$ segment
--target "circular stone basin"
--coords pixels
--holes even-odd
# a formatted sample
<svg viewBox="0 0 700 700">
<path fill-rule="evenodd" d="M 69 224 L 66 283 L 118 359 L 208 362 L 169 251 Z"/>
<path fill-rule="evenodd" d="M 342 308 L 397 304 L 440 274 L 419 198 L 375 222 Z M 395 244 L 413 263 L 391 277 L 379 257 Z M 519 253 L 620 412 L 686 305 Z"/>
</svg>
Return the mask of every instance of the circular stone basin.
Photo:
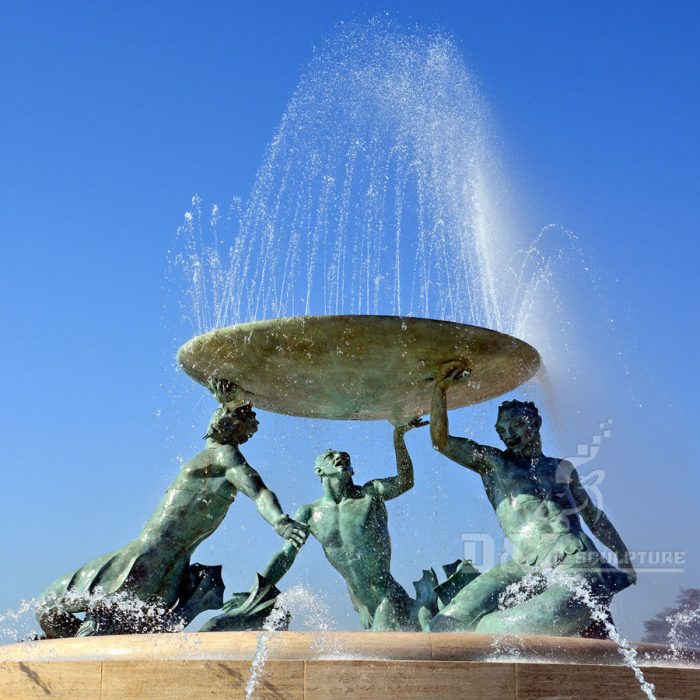
<svg viewBox="0 0 700 700">
<path fill-rule="evenodd" d="M 447 393 L 448 407 L 453 408 L 478 403 L 511 391 L 532 377 L 541 365 L 537 350 L 521 340 L 489 329 L 451 322 L 411 317 L 344 315 L 298 317 L 258 321 L 215 330 L 192 339 L 179 349 L 178 360 L 185 372 L 203 385 L 214 378 L 234 381 L 241 389 L 242 396 L 257 407 L 282 414 L 319 418 L 359 420 L 408 418 L 429 413 L 434 384 L 433 373 L 441 363 L 460 360 L 470 369 L 469 376 L 455 383 Z"/>
<path fill-rule="evenodd" d="M 45 698 L 96 699 L 189 700 L 199 698 L 228 700 L 252 695 L 255 699 L 337 700 L 347 696 L 357 700 L 444 700 L 448 698 L 478 698 L 482 700 L 540 700 L 594 698 L 619 699 L 644 698 L 639 682 L 612 642 L 586 639 L 525 636 L 520 638 L 458 633 L 328 632 L 222 632 L 104 636 L 48 640 L 0 646 L 0 698 Z M 697 651 L 642 644 L 637 645 L 638 660 L 646 680 L 655 685 L 657 699 L 697 700 L 700 677 Z"/>
</svg>

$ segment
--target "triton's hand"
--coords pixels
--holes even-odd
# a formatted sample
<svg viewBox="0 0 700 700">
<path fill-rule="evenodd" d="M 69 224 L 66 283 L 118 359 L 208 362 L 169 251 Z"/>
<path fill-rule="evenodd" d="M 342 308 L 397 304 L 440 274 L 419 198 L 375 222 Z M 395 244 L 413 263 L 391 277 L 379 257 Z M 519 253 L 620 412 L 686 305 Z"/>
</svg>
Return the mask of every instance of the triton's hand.
<svg viewBox="0 0 700 700">
<path fill-rule="evenodd" d="M 394 427 L 396 432 L 403 434 L 413 429 L 429 425 L 429 422 L 418 417 L 411 419 L 402 419 L 390 421 Z"/>
<path fill-rule="evenodd" d="M 455 382 L 468 377 L 469 371 L 465 362 L 461 360 L 454 360 L 443 363 L 436 368 L 433 377 L 439 387 L 443 389 L 448 387 Z"/>
<path fill-rule="evenodd" d="M 225 379 L 214 378 L 209 380 L 208 387 L 219 403 L 224 404 L 240 399 L 242 391 L 240 387 L 232 381 Z"/>
<path fill-rule="evenodd" d="M 300 523 L 285 515 L 277 523 L 274 528 L 277 533 L 292 544 L 297 550 L 301 548 L 307 539 L 309 529 L 308 525 Z"/>
</svg>

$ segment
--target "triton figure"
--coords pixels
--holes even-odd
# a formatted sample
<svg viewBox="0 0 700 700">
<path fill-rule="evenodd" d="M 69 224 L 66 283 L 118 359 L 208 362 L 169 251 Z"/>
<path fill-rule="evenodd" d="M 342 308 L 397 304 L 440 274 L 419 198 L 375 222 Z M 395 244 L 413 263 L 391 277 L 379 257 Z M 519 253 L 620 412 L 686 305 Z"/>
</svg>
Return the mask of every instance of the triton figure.
<svg viewBox="0 0 700 700">
<path fill-rule="evenodd" d="M 605 636 L 600 624 L 592 624 L 589 602 L 607 609 L 613 595 L 636 581 L 636 575 L 630 563 L 628 550 L 605 514 L 592 503 L 571 463 L 543 455 L 540 436 L 541 418 L 533 402 L 507 401 L 500 406 L 496 429 L 506 449 L 502 450 L 448 434 L 446 394 L 450 386 L 461 380 L 466 368 L 459 362 L 443 364 L 436 374 L 431 416 L 431 435 L 434 447 L 455 462 L 478 473 L 501 526 L 513 546 L 513 559 L 481 574 L 459 592 L 425 627 L 431 631 L 457 630 L 495 633 Z M 596 537 L 617 556 L 620 570 L 605 561 L 582 528 L 581 518 Z"/>
<path fill-rule="evenodd" d="M 53 583 L 42 596 L 37 609 L 37 616 L 47 638 L 159 631 L 183 627 L 203 610 L 221 608 L 224 588 L 219 567 L 190 564 L 190 557 L 198 545 L 216 530 L 240 491 L 253 500 L 259 512 L 289 544 L 291 549 L 299 548 L 306 539 L 307 529 L 284 514 L 275 494 L 266 487 L 258 473 L 248 464 L 238 448 L 258 431 L 258 422 L 250 404 L 234 401 L 235 386 L 225 381 L 218 381 L 211 384 L 212 391 L 222 404 L 213 415 L 206 436 L 206 447 L 183 466 L 175 480 L 167 490 L 159 506 L 136 539 L 121 549 L 98 558 Z M 74 614 L 84 612 L 84 621 Z"/>
<path fill-rule="evenodd" d="M 372 480 L 361 486 L 354 483 L 350 456 L 345 452 L 329 450 L 318 456 L 314 468 L 322 483 L 323 495 L 317 500 L 300 508 L 295 515 L 296 520 L 308 526 L 311 534 L 321 543 L 325 556 L 346 582 L 354 606 L 365 629 L 382 630 L 420 630 L 418 619 L 421 603 L 416 603 L 390 573 L 391 547 L 385 501 L 398 497 L 412 488 L 414 483 L 413 465 L 405 444 L 404 433 L 427 422 L 416 420 L 395 425 L 394 440 L 398 474 L 394 477 Z M 263 573 L 264 580 L 275 585 L 292 566 L 298 552 L 294 542 L 288 542 L 272 559 Z M 224 614 L 214 619 L 206 629 L 226 630 L 228 616 Z M 223 607 L 233 618 L 236 614 L 236 599 Z M 434 597 L 431 586 L 419 586 L 420 582 L 415 585 Z M 427 619 L 437 612 L 436 606 Z"/>
</svg>

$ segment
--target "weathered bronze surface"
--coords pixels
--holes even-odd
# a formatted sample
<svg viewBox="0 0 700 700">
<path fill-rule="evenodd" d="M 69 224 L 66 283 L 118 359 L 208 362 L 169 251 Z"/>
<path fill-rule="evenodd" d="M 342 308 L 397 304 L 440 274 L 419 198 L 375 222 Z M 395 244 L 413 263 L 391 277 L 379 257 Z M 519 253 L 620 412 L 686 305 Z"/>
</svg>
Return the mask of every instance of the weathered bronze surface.
<svg viewBox="0 0 700 700">
<path fill-rule="evenodd" d="M 196 547 L 217 529 L 240 491 L 253 500 L 260 514 L 278 534 L 298 547 L 306 540 L 307 529 L 284 514 L 275 494 L 269 490 L 258 473 L 247 462 L 238 448 L 257 432 L 258 421 L 249 404 L 229 403 L 233 389 L 224 380 L 211 383 L 210 389 L 222 404 L 213 415 L 206 432 L 206 448 L 183 465 L 152 516 L 135 539 L 125 546 L 91 561 L 54 582 L 41 596 L 36 609 L 38 621 L 47 637 L 85 636 L 177 630 L 190 622 L 202 611 L 222 606 L 224 586 L 220 566 L 208 566 L 189 562 Z M 249 608 L 246 612 L 257 613 L 257 609 Z M 75 614 L 84 612 L 84 620 Z M 248 620 L 238 619 L 243 626 Z"/>
<path fill-rule="evenodd" d="M 542 421 L 534 402 L 506 401 L 499 408 L 495 429 L 505 446 L 503 450 L 449 434 L 446 394 L 460 385 L 464 367 L 458 363 L 448 363 L 437 370 L 431 416 L 431 436 L 434 447 L 453 461 L 479 474 L 501 526 L 513 549 L 513 559 L 499 563 L 464 586 L 424 628 L 433 631 L 475 631 L 500 634 L 542 634 L 566 636 L 608 636 L 612 625 L 609 608 L 613 595 L 637 581 L 627 547 L 605 514 L 586 491 L 570 461 L 543 455 L 540 431 Z M 609 564 L 583 529 L 582 520 L 596 538 L 616 555 L 620 569 Z"/>
<path fill-rule="evenodd" d="M 258 407 L 283 414 L 311 417 L 358 420 L 381 419 L 393 420 L 423 415 L 430 411 L 435 369 L 446 361 L 460 360 L 469 368 L 470 375 L 450 392 L 447 403 L 451 409 L 484 401 L 512 390 L 532 377 L 541 365 L 537 350 L 521 340 L 489 329 L 444 321 L 407 317 L 347 315 L 298 317 L 253 322 L 216 330 L 194 338 L 180 348 L 177 359 L 188 374 L 205 385 L 212 379 L 227 379 L 242 387 L 242 396 Z"/>
<path fill-rule="evenodd" d="M 397 422 L 394 429 L 394 441 L 397 475 L 385 478 L 375 478 L 360 486 L 353 481 L 354 472 L 349 453 L 328 450 L 317 457 L 314 470 L 321 480 L 323 491 L 320 498 L 300 508 L 295 515 L 296 521 L 309 527 L 309 531 L 320 543 L 327 559 L 345 581 L 353 604 L 365 629 L 380 630 L 420 630 L 420 619 L 427 621 L 437 613 L 437 598 L 432 589 L 437 582 L 434 572 L 424 572 L 424 579 L 416 583 L 417 597 L 414 601 L 391 574 L 390 565 L 392 548 L 388 525 L 388 514 L 385 502 L 403 495 L 414 486 L 413 465 L 404 440 L 405 432 L 428 423 L 416 419 L 409 422 Z M 300 547 L 295 543 L 284 547 L 276 553 L 263 572 L 262 579 L 276 585 L 293 565 Z M 239 629 L 239 599 L 235 598 L 224 605 L 224 614 L 209 621 L 203 630 L 222 630 Z"/>
</svg>

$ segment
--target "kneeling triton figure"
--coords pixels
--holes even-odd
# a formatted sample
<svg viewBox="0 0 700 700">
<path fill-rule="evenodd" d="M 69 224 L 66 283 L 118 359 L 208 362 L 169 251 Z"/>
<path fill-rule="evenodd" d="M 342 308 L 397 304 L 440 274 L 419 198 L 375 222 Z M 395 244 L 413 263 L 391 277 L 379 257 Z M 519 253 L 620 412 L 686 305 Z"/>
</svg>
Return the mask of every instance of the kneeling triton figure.
<svg viewBox="0 0 700 700">
<path fill-rule="evenodd" d="M 459 592 L 424 628 L 431 631 L 458 630 L 494 633 L 605 636 L 601 623 L 594 623 L 586 600 L 607 609 L 614 594 L 636 582 L 636 575 L 630 563 L 628 550 L 603 511 L 594 506 L 570 462 L 543 455 L 540 436 L 541 418 L 533 402 L 506 401 L 499 408 L 496 429 L 505 446 L 505 450 L 479 444 L 469 439 L 449 435 L 445 393 L 453 383 L 461 380 L 465 367 L 459 363 L 447 363 L 437 371 L 431 415 L 431 435 L 434 447 L 455 462 L 478 473 L 501 526 L 513 547 L 513 560 L 497 565 L 480 575 Z M 620 570 L 607 563 L 581 526 L 581 518 L 596 537 L 617 556 Z M 507 608 L 509 598 L 518 600 L 517 604 Z"/>
</svg>

